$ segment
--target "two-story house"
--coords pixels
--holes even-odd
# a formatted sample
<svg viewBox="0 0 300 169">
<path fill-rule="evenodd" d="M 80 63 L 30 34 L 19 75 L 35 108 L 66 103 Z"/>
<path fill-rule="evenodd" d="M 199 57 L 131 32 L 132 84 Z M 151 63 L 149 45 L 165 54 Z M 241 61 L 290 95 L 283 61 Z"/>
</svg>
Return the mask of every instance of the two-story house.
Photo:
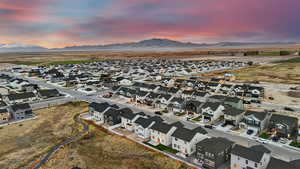
<svg viewBox="0 0 300 169">
<path fill-rule="evenodd" d="M 244 116 L 242 120 L 239 124 L 239 127 L 245 129 L 249 130 L 253 130 L 255 133 L 255 134 L 259 133 L 265 129 L 266 129 L 270 118 L 271 117 L 271 113 L 265 112 L 249 111 L 248 109 L 244 115 Z"/>
<path fill-rule="evenodd" d="M 244 115 L 246 111 L 241 109 L 239 109 L 229 106 L 225 106 L 225 110 L 223 110 L 224 114 L 224 122 L 225 124 L 229 124 L 235 126 L 237 129 L 239 126 L 239 124 L 243 118 Z"/>
<path fill-rule="evenodd" d="M 223 111 L 225 108 L 221 103 L 213 102 L 207 102 L 201 107 L 202 119 L 204 123 L 212 123 L 219 119 L 220 117 L 224 115 Z"/>
<path fill-rule="evenodd" d="M 196 159 L 206 167 L 209 168 L 213 169 L 217 169 L 225 163 L 230 160 L 230 155 L 232 148 L 234 144 L 233 142 L 225 138 L 217 137 L 218 138 L 212 137 L 214 138 L 207 138 L 201 141 L 196 144 Z"/>
<path fill-rule="evenodd" d="M 5 123 L 9 121 L 11 117 L 9 111 L 6 109 L 0 109 L 0 124 L 3 123 Z"/>
<path fill-rule="evenodd" d="M 250 147 L 250 148 L 239 145 L 237 145 L 232 149 L 231 154 L 231 169 L 266 169 L 267 166 L 271 158 L 271 153 L 269 150 L 262 146 L 256 146 Z"/>
<path fill-rule="evenodd" d="M 24 103 L 22 104 L 16 104 L 12 105 L 9 107 L 9 111 L 13 119 L 17 120 L 21 120 L 27 118 L 25 117 L 30 116 L 32 115 L 32 111 L 31 107 L 28 103 Z"/>
<path fill-rule="evenodd" d="M 90 103 L 88 107 L 89 111 L 89 114 L 92 119 L 93 120 L 97 123 L 101 124 L 104 123 L 104 117 L 103 113 L 109 108 L 110 108 L 110 106 L 107 102 L 101 103 L 91 102 L 93 103 Z"/>
<path fill-rule="evenodd" d="M 172 138 L 171 136 L 176 129 L 178 128 L 174 126 L 175 125 L 164 123 L 166 122 L 158 122 L 156 123 L 150 127 L 151 139 L 150 143 L 154 145 L 158 145 L 161 144 L 165 146 L 170 146 L 172 142 Z"/>
<path fill-rule="evenodd" d="M 268 127 L 269 131 L 274 132 L 275 132 L 275 134 L 281 137 L 288 138 L 293 138 L 293 139 L 297 138 L 298 134 L 298 118 L 282 115 L 277 114 L 273 114 L 271 118 L 270 119 Z"/>
<path fill-rule="evenodd" d="M 178 127 L 171 136 L 172 136 L 172 148 L 178 151 L 182 154 L 186 156 L 189 156 L 196 151 L 196 143 L 206 138 L 208 138 L 207 133 L 208 132 L 201 127 L 198 127 L 194 129 L 189 129 L 181 127 Z"/>
</svg>

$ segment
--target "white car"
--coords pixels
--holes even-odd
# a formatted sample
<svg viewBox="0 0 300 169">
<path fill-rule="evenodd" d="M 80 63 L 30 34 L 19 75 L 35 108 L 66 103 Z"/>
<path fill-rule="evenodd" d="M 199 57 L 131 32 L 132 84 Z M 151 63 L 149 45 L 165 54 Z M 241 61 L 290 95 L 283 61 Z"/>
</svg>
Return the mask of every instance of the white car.
<svg viewBox="0 0 300 169">
<path fill-rule="evenodd" d="M 265 144 L 267 143 L 267 140 L 261 138 L 257 138 L 256 141 L 260 143 Z"/>
</svg>

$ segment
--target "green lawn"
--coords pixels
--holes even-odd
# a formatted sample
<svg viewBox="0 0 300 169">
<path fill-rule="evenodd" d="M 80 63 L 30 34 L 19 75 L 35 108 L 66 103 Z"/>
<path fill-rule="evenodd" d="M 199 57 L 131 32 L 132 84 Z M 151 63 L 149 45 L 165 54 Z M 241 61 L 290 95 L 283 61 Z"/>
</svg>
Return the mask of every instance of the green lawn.
<svg viewBox="0 0 300 169">
<path fill-rule="evenodd" d="M 264 133 L 262 134 L 258 137 L 265 139 L 269 139 L 271 135 L 271 134 Z"/>
<path fill-rule="evenodd" d="M 290 143 L 290 146 L 297 147 L 295 148 L 300 148 L 300 143 L 298 142 L 294 142 Z"/>
<path fill-rule="evenodd" d="M 203 116 L 199 116 L 191 120 L 196 121 L 198 121 L 196 122 L 201 121 L 202 117 Z"/>
<path fill-rule="evenodd" d="M 174 149 L 173 149 L 170 147 L 165 146 L 160 144 L 156 146 L 153 145 L 146 142 L 143 143 L 147 145 L 148 145 L 161 151 L 164 151 L 169 152 L 173 154 L 179 153 L 178 152 L 178 151 Z"/>
</svg>

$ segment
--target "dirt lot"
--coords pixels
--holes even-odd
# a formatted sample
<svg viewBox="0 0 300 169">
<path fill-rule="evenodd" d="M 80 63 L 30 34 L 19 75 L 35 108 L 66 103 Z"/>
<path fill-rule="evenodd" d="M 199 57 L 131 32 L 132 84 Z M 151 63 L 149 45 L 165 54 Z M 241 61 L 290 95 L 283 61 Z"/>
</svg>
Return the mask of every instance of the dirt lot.
<svg viewBox="0 0 300 169">
<path fill-rule="evenodd" d="M 73 118 L 74 115 L 81 112 L 87 111 L 87 107 L 86 103 L 71 103 L 63 105 L 39 110 L 34 112 L 38 117 L 37 119 L 25 122 L 4 127 L 0 128 L 0 169 L 26 169 L 31 168 L 36 161 L 52 146 L 71 136 L 75 135 L 81 130 L 80 126 L 74 123 Z"/>
<path fill-rule="evenodd" d="M 119 136 L 107 134 L 107 133 L 93 127 L 91 127 L 91 135 L 80 141 L 66 146 L 54 155 L 42 169 L 69 169 L 75 166 L 86 169 L 185 169 L 192 168 L 152 150 L 148 149 L 143 146 L 139 144 Z"/>
</svg>

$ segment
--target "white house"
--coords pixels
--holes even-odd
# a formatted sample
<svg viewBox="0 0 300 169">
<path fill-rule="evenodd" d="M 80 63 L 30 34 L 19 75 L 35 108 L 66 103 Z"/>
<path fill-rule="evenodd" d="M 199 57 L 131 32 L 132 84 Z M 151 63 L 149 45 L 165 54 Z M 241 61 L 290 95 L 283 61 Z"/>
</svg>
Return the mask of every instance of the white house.
<svg viewBox="0 0 300 169">
<path fill-rule="evenodd" d="M 172 142 L 172 137 L 170 136 L 174 133 L 173 132 L 178 128 L 174 126 L 173 125 L 162 122 L 158 122 L 151 126 L 150 130 L 151 136 L 151 144 L 156 145 L 161 144 L 166 146 L 170 146 Z"/>
<path fill-rule="evenodd" d="M 196 151 L 196 144 L 200 141 L 206 138 L 208 138 L 207 133 L 203 128 L 199 127 L 198 127 L 194 129 L 193 130 L 184 128 L 178 127 L 171 136 L 172 136 L 172 148 L 178 151 L 182 154 L 186 156 L 188 156 L 190 155 Z"/>
<path fill-rule="evenodd" d="M 149 139 L 151 134 L 150 133 L 150 127 L 156 122 L 154 121 L 144 117 L 138 117 L 134 122 L 134 131 L 137 136 L 145 140 Z"/>
<path fill-rule="evenodd" d="M 139 119 L 140 115 L 133 113 L 130 109 L 126 108 L 124 109 L 119 110 L 121 111 L 121 127 L 122 127 L 129 131 L 134 131 L 135 127 L 134 129 L 134 122 L 138 117 Z"/>
<path fill-rule="evenodd" d="M 262 146 L 254 146 L 249 148 L 239 145 L 237 145 L 232 149 L 231 154 L 231 169 L 244 169 L 248 168 L 257 169 L 266 169 L 271 157 L 271 153 L 269 150 Z"/>
<path fill-rule="evenodd" d="M 105 102 L 106 103 L 100 103 L 92 102 L 94 103 L 90 103 L 88 107 L 89 109 L 89 114 L 92 120 L 93 120 L 97 123 L 102 124 L 104 123 L 104 112 L 110 108 L 110 105 L 109 104 Z"/>
<path fill-rule="evenodd" d="M 263 130 L 267 128 L 268 123 L 271 117 L 271 114 L 266 112 L 262 112 L 250 111 L 248 110 L 244 115 L 244 116 L 240 123 L 239 122 L 239 127 L 242 128 L 249 130 L 250 129 L 254 131 L 256 133 L 254 134 L 259 133 Z"/>
<path fill-rule="evenodd" d="M 223 111 L 225 108 L 224 106 L 219 103 L 213 102 L 206 102 L 202 107 L 201 109 L 203 122 L 207 123 L 208 122 L 213 122 L 217 120 L 223 115 L 224 115 Z"/>
</svg>

